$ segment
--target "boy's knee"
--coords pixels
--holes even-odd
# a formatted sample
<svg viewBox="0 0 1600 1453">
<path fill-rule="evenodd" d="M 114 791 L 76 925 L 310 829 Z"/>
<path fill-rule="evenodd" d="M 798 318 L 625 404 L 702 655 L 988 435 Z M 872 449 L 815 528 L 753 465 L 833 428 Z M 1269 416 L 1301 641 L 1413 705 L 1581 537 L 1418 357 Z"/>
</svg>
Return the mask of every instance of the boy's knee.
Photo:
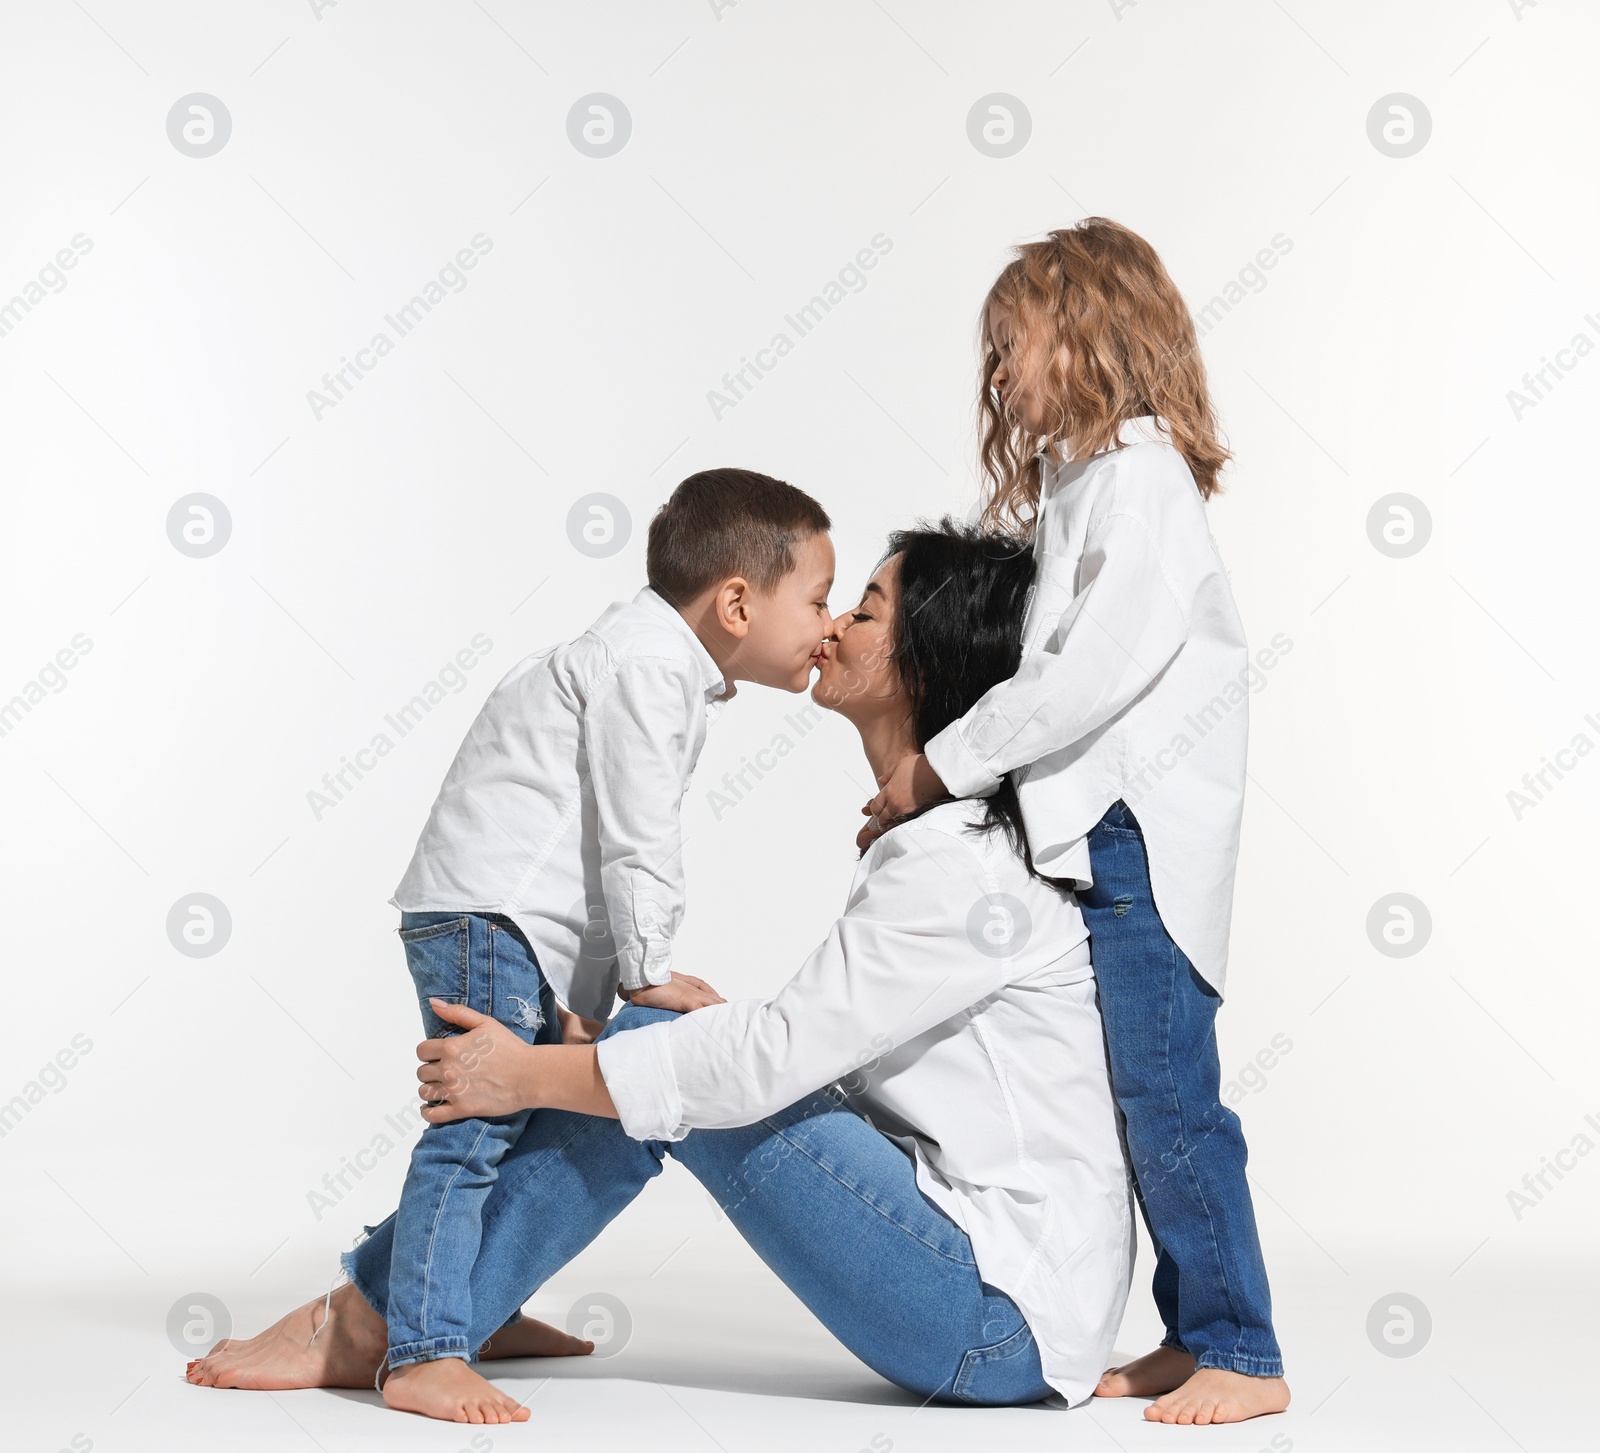
<svg viewBox="0 0 1600 1453">
<path fill-rule="evenodd" d="M 612 1017 L 598 1039 L 605 1039 L 613 1034 L 680 1017 L 680 1012 L 666 1009 L 626 1004 L 617 1014 Z"/>
</svg>

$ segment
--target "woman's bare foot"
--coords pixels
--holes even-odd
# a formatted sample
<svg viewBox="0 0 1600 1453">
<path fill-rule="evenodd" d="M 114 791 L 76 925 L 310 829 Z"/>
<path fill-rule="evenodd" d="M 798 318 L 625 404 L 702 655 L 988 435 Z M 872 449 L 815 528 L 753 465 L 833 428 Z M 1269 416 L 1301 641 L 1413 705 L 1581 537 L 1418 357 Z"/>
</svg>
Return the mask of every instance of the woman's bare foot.
<svg viewBox="0 0 1600 1453">
<path fill-rule="evenodd" d="M 1096 1389 L 1095 1395 L 1101 1397 L 1157 1397 L 1181 1386 L 1196 1370 L 1195 1360 L 1182 1349 L 1164 1345 L 1130 1363 L 1107 1370 Z"/>
<path fill-rule="evenodd" d="M 254 1338 L 225 1340 L 188 1366 L 187 1381 L 202 1386 L 270 1390 L 317 1387 L 370 1388 L 386 1353 L 387 1326 L 352 1284 L 336 1289 L 330 1298 L 319 1298 L 293 1311 Z"/>
<path fill-rule="evenodd" d="M 394 1409 L 459 1423 L 492 1424 L 527 1421 L 530 1411 L 496 1388 L 459 1357 L 446 1357 L 433 1360 L 406 1364 L 392 1370 L 382 1387 L 383 1400 Z"/>
<path fill-rule="evenodd" d="M 485 1360 L 536 1357 L 582 1356 L 592 1354 L 595 1347 L 594 1342 L 573 1336 L 553 1326 L 524 1316 L 520 1320 L 497 1331 L 479 1351 L 479 1358 Z"/>
<path fill-rule="evenodd" d="M 1291 1397 L 1284 1379 L 1256 1377 L 1218 1369 L 1198 1369 L 1193 1358 L 1179 1348 L 1163 1346 L 1129 1364 L 1106 1371 L 1094 1395 L 1106 1397 L 1132 1396 L 1156 1398 L 1144 1415 L 1146 1420 L 1174 1424 L 1207 1424 L 1238 1421 L 1287 1409 Z"/>
<path fill-rule="evenodd" d="M 1144 1411 L 1146 1420 L 1174 1424 L 1201 1425 L 1242 1421 L 1258 1416 L 1285 1411 L 1290 1401 L 1290 1392 L 1284 1378 L 1251 1376 L 1221 1369 L 1204 1368 L 1198 1370 L 1180 1386 L 1159 1399 Z"/>
</svg>

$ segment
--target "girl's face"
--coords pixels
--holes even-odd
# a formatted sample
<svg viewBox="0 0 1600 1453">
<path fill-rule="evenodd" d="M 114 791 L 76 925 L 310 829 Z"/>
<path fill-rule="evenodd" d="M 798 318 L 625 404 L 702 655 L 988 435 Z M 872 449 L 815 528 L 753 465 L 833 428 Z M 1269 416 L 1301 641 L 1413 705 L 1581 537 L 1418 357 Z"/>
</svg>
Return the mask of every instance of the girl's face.
<svg viewBox="0 0 1600 1453">
<path fill-rule="evenodd" d="M 890 556 L 866 585 L 859 605 L 834 620 L 832 637 L 824 643 L 819 673 L 811 695 L 818 705 L 838 713 L 859 726 L 883 715 L 906 715 L 907 707 L 898 671 L 892 659 L 894 611 L 898 597 L 899 556 Z"/>
<path fill-rule="evenodd" d="M 1007 415 L 1021 425 L 1026 432 L 1037 437 L 1045 436 L 1049 427 L 1049 416 L 1040 395 L 1039 385 L 1043 371 L 1035 354 L 1030 351 L 1012 313 L 997 304 L 990 307 L 987 319 L 988 334 L 999 361 L 991 380 Z"/>
</svg>

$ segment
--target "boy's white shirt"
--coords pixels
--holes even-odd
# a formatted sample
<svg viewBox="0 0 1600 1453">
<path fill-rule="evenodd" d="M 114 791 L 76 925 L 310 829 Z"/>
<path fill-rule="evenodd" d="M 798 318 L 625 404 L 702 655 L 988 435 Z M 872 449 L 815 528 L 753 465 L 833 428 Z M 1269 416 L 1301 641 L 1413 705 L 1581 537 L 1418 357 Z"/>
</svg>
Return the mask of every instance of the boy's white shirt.
<svg viewBox="0 0 1600 1453">
<path fill-rule="evenodd" d="M 1038 574 L 1025 625 L 1023 664 L 1015 676 L 991 689 L 970 711 L 927 743 L 924 754 L 956 796 L 984 795 L 1013 772 L 1036 864 L 1041 872 L 1085 885 L 1092 882 L 1086 835 L 1119 797 L 1134 811 L 1146 841 L 1155 903 L 1167 930 L 1204 979 L 1220 993 L 1224 983 L 1245 778 L 1250 664 L 1244 633 L 1192 473 L 1152 415 L 1124 422 L 1114 448 L 1060 464 L 1046 459 L 1034 543 Z"/>
<path fill-rule="evenodd" d="M 1134 1246 L 1131 1191 L 1112 1099 L 1086 929 L 1077 905 L 1029 875 L 1003 833 L 974 834 L 982 803 L 944 803 L 878 838 L 857 866 L 844 913 L 790 981 L 771 998 L 720 1004 L 600 1040 L 598 1061 L 623 1127 L 637 1139 L 679 1139 L 693 1129 L 750 1125 L 842 1077 L 850 1104 L 915 1158 L 918 1186 L 969 1236 L 981 1278 L 1013 1297 L 1035 1335 L 1046 1380 L 1073 1403 L 1089 1396 L 1110 1359 L 1130 1283 Z"/>
<path fill-rule="evenodd" d="M 618 987 L 635 988 L 670 979 L 672 942 L 685 910 L 679 809 L 727 682 L 682 615 L 647 586 L 630 602 L 614 604 L 577 639 L 524 658 L 494 689 L 466 736 L 436 800 L 392 903 L 404 911 L 477 912 L 509 915 L 526 935 L 561 1004 L 588 1017 L 607 1017 Z"/>
</svg>

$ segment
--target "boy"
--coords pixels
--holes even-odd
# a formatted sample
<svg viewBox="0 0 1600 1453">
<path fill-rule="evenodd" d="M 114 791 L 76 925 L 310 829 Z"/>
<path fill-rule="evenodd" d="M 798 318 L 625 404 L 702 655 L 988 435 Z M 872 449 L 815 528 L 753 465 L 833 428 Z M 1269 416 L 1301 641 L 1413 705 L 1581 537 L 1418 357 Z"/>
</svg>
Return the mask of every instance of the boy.
<svg viewBox="0 0 1600 1453">
<path fill-rule="evenodd" d="M 491 1015 L 530 1042 L 560 1039 L 551 1014 L 557 1000 L 574 1016 L 604 1018 L 616 993 L 634 1003 L 683 1011 L 722 1001 L 703 981 L 672 971 L 672 941 L 684 911 L 679 812 L 715 704 L 733 696 L 739 680 L 801 693 L 832 624 L 827 602 L 834 569 L 829 517 L 815 500 L 785 483 L 742 469 L 716 469 L 684 479 L 650 524 L 646 587 L 630 602 L 613 605 L 578 639 L 526 658 L 495 688 L 458 751 L 392 903 L 402 910 L 401 935 L 428 1037 L 457 1032 L 429 1009 L 430 996 Z M 527 1123 L 523 1114 L 429 1126 L 413 1152 L 396 1223 L 388 1312 L 390 1374 L 381 1391 L 388 1406 L 457 1421 L 511 1422 L 522 1409 L 469 1367 L 470 1276 L 479 1246 L 482 1210 L 500 1159 Z"/>
</svg>

